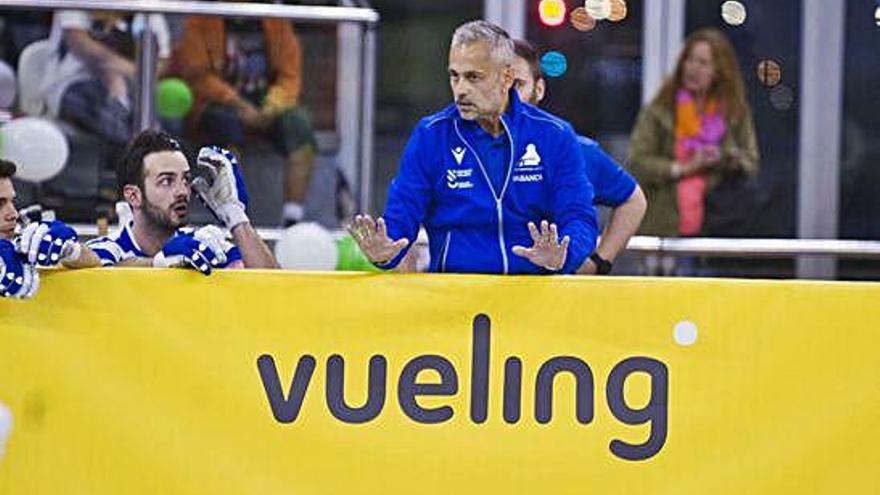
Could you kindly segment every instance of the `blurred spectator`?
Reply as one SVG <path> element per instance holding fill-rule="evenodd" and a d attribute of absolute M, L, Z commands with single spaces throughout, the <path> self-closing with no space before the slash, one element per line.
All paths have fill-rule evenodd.
<path fill-rule="evenodd" d="M 687 37 L 673 75 L 667 79 L 654 99 L 641 110 L 631 137 L 629 166 L 643 188 L 650 205 L 640 231 L 644 235 L 665 236 L 698 236 L 711 218 L 706 218 L 706 201 L 716 187 L 724 181 L 757 174 L 759 156 L 753 119 L 745 97 L 744 85 L 735 54 L 729 42 L 721 32 L 713 28 L 697 30 Z M 664 271 L 672 271 L 671 263 L 666 261 Z"/>
<path fill-rule="evenodd" d="M 197 99 L 191 119 L 208 141 L 225 145 L 241 153 L 248 133 L 260 135 L 270 140 L 274 148 L 286 158 L 282 224 L 289 225 L 303 219 L 303 204 L 315 158 L 317 146 L 310 118 L 299 104 L 302 74 L 302 55 L 299 41 L 289 22 L 277 19 L 245 20 L 214 17 L 193 17 L 188 20 L 178 55 L 181 72 L 193 89 Z"/>
<path fill-rule="evenodd" d="M 170 54 L 170 45 L 167 25 L 162 14 L 128 15 L 121 13 L 62 10 L 55 13 L 50 39 L 57 51 L 54 64 L 47 69 L 43 86 L 45 99 L 51 114 L 77 125 L 115 146 L 123 147 L 131 136 L 131 103 L 135 73 L 135 37 L 148 23 L 157 37 L 159 58 L 165 60 Z"/>

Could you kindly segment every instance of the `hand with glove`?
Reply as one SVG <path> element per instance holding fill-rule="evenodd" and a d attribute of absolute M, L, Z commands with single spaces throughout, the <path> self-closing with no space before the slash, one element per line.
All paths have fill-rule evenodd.
<path fill-rule="evenodd" d="M 27 299 L 33 297 L 39 288 L 39 275 L 35 265 L 28 263 L 24 255 L 17 252 L 13 243 L 4 239 L 0 239 L 0 297 L 5 297 L 21 299 Z"/>
<path fill-rule="evenodd" d="M 207 246 L 214 254 L 216 258 L 216 262 L 212 262 L 213 267 L 221 267 L 226 265 L 227 261 L 227 257 L 226 250 L 231 246 L 226 239 L 226 234 L 219 227 L 212 225 L 208 225 L 195 230 L 193 237 Z"/>
<path fill-rule="evenodd" d="M 214 146 L 202 148 L 199 153 L 192 183 L 192 187 L 206 206 L 219 221 L 230 231 L 236 226 L 249 221 L 246 211 L 248 203 L 248 197 L 240 167 L 234 155 L 230 151 Z"/>
<path fill-rule="evenodd" d="M 225 254 L 221 248 L 219 254 L 208 244 L 214 241 L 202 241 L 193 234 L 186 234 L 178 233 L 166 242 L 161 252 L 153 257 L 153 266 L 158 268 L 181 267 L 191 267 L 206 275 L 210 274 L 213 268 L 221 266 L 225 261 Z"/>
<path fill-rule="evenodd" d="M 83 251 L 82 246 L 77 240 L 77 235 L 73 228 L 61 221 L 54 220 L 29 223 L 23 230 L 21 235 L 15 239 L 15 245 L 19 253 L 23 255 L 30 264 L 46 267 L 52 267 L 64 262 L 74 262 L 79 259 Z"/>

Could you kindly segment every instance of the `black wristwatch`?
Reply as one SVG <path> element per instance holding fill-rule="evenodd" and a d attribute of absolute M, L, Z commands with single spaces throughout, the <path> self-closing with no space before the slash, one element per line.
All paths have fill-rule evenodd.
<path fill-rule="evenodd" d="M 613 263 L 610 261 L 603 258 L 597 253 L 593 252 L 588 258 L 593 261 L 597 268 L 596 273 L 602 275 L 606 275 L 610 273 L 613 267 Z"/>

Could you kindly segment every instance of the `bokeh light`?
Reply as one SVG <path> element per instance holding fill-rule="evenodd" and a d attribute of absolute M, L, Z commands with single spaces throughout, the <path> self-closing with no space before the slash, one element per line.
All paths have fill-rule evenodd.
<path fill-rule="evenodd" d="M 741 2 L 733 0 L 727 0 L 721 6 L 721 17 L 726 23 L 732 26 L 739 26 L 743 24 L 747 17 L 747 11 L 745 7 Z"/>
<path fill-rule="evenodd" d="M 782 111 L 790 110 L 794 106 L 795 96 L 793 90 L 784 84 L 780 84 L 771 89 L 769 98 L 772 106 L 776 109 Z"/>
<path fill-rule="evenodd" d="M 618 22 L 622 21 L 626 18 L 628 11 L 626 2 L 623 0 L 611 0 L 611 10 L 609 15 L 608 20 L 612 22 Z"/>
<path fill-rule="evenodd" d="M 538 7 L 540 20 L 544 25 L 553 27 L 561 25 L 565 21 L 566 13 L 566 3 L 562 0 L 541 0 Z"/>
<path fill-rule="evenodd" d="M 759 62 L 756 67 L 756 71 L 758 78 L 762 84 L 768 87 L 773 87 L 780 83 L 782 78 L 782 69 L 779 63 L 770 59 L 764 59 Z"/>
<path fill-rule="evenodd" d="M 611 0 L 586 0 L 584 6 L 588 14 L 594 19 L 598 21 L 607 19 L 611 14 L 612 7 Z"/>
<path fill-rule="evenodd" d="M 578 7 L 571 12 L 570 17 L 570 21 L 573 27 L 578 30 L 584 32 L 588 32 L 595 28 L 596 24 L 596 20 L 591 17 L 584 7 Z"/>
<path fill-rule="evenodd" d="M 567 60 L 564 54 L 557 51 L 547 51 L 541 58 L 541 69 L 545 76 L 554 78 L 562 76 L 567 70 Z"/>

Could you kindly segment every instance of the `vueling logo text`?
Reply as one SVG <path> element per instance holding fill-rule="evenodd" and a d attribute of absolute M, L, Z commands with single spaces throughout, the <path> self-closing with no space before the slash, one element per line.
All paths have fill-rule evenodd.
<path fill-rule="evenodd" d="M 665 443 L 668 426 L 668 403 L 669 375 L 667 366 L 661 361 L 647 357 L 636 356 L 624 359 L 613 367 L 607 379 L 605 393 L 609 410 L 616 419 L 627 425 L 640 425 L 650 423 L 650 434 L 643 444 L 631 444 L 614 438 L 608 447 L 615 456 L 628 460 L 644 460 L 656 455 Z M 406 363 L 398 380 L 397 389 L 398 402 L 403 413 L 417 423 L 430 424 L 443 423 L 453 418 L 455 412 L 450 405 L 430 408 L 421 407 L 416 399 L 421 396 L 453 396 L 459 392 L 458 374 L 452 362 L 443 356 L 426 354 L 415 357 Z M 551 423 L 553 413 L 553 386 L 556 375 L 565 372 L 575 376 L 575 413 L 578 423 L 590 424 L 594 416 L 594 376 L 589 365 L 581 359 L 573 356 L 557 356 L 549 359 L 540 366 L 534 381 L 534 419 L 541 424 Z M 362 406 L 352 407 L 346 401 L 344 395 L 344 358 L 336 353 L 326 359 L 326 401 L 329 412 L 340 421 L 347 423 L 365 423 L 377 418 L 385 406 L 387 360 L 381 353 L 371 357 L 368 368 L 368 398 Z M 310 355 L 301 355 L 285 398 L 273 356 L 264 353 L 257 360 L 257 368 L 274 418 L 281 423 L 292 423 L 297 419 L 316 364 L 316 358 Z M 479 313 L 473 320 L 472 356 L 470 374 L 470 420 L 477 424 L 486 423 L 488 416 L 491 323 L 488 316 Z M 521 418 L 522 378 L 522 360 L 512 355 L 504 361 L 502 417 L 506 423 L 517 424 Z M 641 408 L 631 408 L 624 399 L 624 386 L 627 378 L 636 373 L 646 373 L 651 379 L 650 400 Z M 440 376 L 439 383 L 417 383 L 417 376 L 424 370 L 432 370 Z"/>

